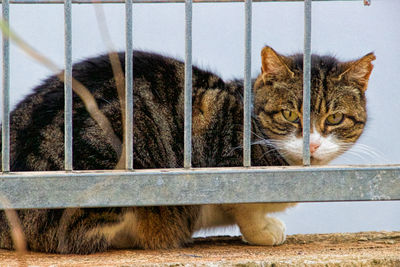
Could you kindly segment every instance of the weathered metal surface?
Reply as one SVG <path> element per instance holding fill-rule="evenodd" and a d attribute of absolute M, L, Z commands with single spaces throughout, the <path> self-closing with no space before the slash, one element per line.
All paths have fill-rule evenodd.
<path fill-rule="evenodd" d="M 60 4 L 64 3 L 64 0 L 11 0 L 10 3 L 15 4 Z M 72 0 L 72 3 L 88 4 L 99 3 L 125 3 L 125 0 Z M 184 3 L 186 0 L 133 0 L 133 3 Z M 199 3 L 214 3 L 221 2 L 219 3 L 238 2 L 243 2 L 243 0 L 195 0 L 192 2 Z M 253 0 L 253 2 L 301 2 L 304 0 Z M 362 2 L 363 0 L 312 0 L 315 1 L 355 1 Z M 365 5 L 370 5 L 371 0 L 364 0 Z M 0 0 L 0 3 L 2 3 L 2 0 Z"/>
<path fill-rule="evenodd" d="M 10 108 L 9 94 L 10 86 L 10 46 L 8 37 L 3 33 L 2 36 L 2 95 L 1 99 L 2 107 L 2 155 L 2 171 L 7 172 L 10 170 L 10 128 L 9 130 L 10 118 L 9 114 Z M 5 0 L 2 5 L 2 19 L 6 22 L 8 27 L 9 19 L 9 4 L 8 0 Z"/>
<path fill-rule="evenodd" d="M 124 139 L 124 144 L 126 147 L 126 163 L 125 165 L 127 170 L 133 170 L 133 67 L 133 35 L 132 31 L 133 26 L 132 7 L 132 0 L 126 0 L 125 7 L 125 41 L 126 45 L 125 62 L 125 112 Z"/>
<path fill-rule="evenodd" d="M 251 121 L 252 105 L 251 70 L 251 41 L 252 13 L 252 0 L 245 0 L 245 43 L 244 45 L 245 49 L 244 53 L 245 57 L 244 74 L 244 98 L 243 127 L 244 131 L 243 140 L 243 166 L 247 167 L 251 166 Z"/>
<path fill-rule="evenodd" d="M 76 207 L 122 206 L 163 205 L 187 204 L 261 202 L 285 202 L 379 200 L 400 200 L 400 165 L 394 166 L 383 166 L 331 167 L 327 168 L 317 167 L 302 168 L 297 167 L 243 168 L 183 169 L 159 170 L 138 170 L 133 172 L 113 171 L 102 172 L 98 171 L 69 173 L 61 172 L 10 173 L 0 175 L 0 190 L 2 197 L 7 198 L 13 208 Z"/>
<path fill-rule="evenodd" d="M 64 31 L 65 35 L 64 40 L 65 60 L 64 85 L 64 123 L 64 128 L 65 136 L 64 134 L 65 154 L 65 162 L 64 166 L 66 171 L 72 171 L 73 167 L 73 152 L 72 145 L 73 147 L 72 124 L 72 13 L 72 5 L 71 0 L 65 0 L 64 7 Z"/>
<path fill-rule="evenodd" d="M 303 64 L 303 165 L 308 166 L 310 165 L 310 104 L 311 70 L 311 14 L 312 0 L 304 0 L 304 41 Z"/>
<path fill-rule="evenodd" d="M 185 3 L 185 67 L 184 74 L 185 78 L 184 99 L 184 168 L 191 168 L 192 140 L 192 0 L 186 0 Z"/>

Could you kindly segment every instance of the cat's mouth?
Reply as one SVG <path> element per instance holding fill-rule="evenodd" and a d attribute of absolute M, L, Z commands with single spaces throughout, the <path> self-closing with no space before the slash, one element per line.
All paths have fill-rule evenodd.
<path fill-rule="evenodd" d="M 303 165 L 303 161 L 302 150 L 297 153 L 292 153 L 288 151 L 280 151 L 280 153 L 283 157 L 289 164 L 290 165 L 295 165 L 299 166 Z M 313 165 L 325 165 L 329 163 L 335 156 L 325 155 L 325 156 L 321 158 L 315 155 L 310 155 L 310 164 Z"/>
<path fill-rule="evenodd" d="M 340 142 L 332 135 L 325 137 L 321 135 L 318 131 L 314 130 L 310 137 L 310 165 L 325 165 L 338 156 L 344 152 L 344 149 L 340 146 Z M 303 165 L 303 138 L 294 136 L 289 136 L 286 140 L 275 141 L 276 148 L 284 159 L 291 165 Z"/>
<path fill-rule="evenodd" d="M 299 166 L 303 165 L 303 160 L 302 158 L 296 159 L 289 159 L 285 157 L 285 159 L 290 165 Z M 328 163 L 330 161 L 326 161 L 318 159 L 312 156 L 310 158 L 310 164 L 313 165 L 324 165 Z"/>

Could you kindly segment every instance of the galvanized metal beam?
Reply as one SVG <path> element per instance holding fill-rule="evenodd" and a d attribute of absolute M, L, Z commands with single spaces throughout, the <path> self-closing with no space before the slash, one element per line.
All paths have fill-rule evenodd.
<path fill-rule="evenodd" d="M 99 172 L 101 171 L 67 173 L 63 172 L 45 172 L 17 173 L 1 174 L 0 179 L 0 189 L 1 197 L 6 198 L 13 208 L 39 208 L 127 206 L 226 203 L 279 202 L 340 201 L 385 200 L 400 200 L 400 165 L 386 166 L 331 167 L 327 168 L 317 167 L 304 168 L 298 167 L 236 168 L 140 170 L 133 172 L 115 171 Z"/>
<path fill-rule="evenodd" d="M 185 55 L 184 82 L 184 168 L 190 168 L 192 163 L 192 0 L 186 0 L 185 3 Z"/>
<path fill-rule="evenodd" d="M 251 48 L 252 11 L 252 0 L 245 0 L 245 28 L 244 59 L 244 96 L 243 129 L 243 166 L 247 167 L 251 166 L 251 121 L 252 105 L 251 70 Z"/>
<path fill-rule="evenodd" d="M 312 0 L 304 0 L 304 42 L 303 65 L 303 105 L 302 109 L 303 143 L 303 166 L 310 166 L 310 108 L 311 86 L 311 16 Z"/>
<path fill-rule="evenodd" d="M 10 94 L 10 44 L 9 39 L 3 32 L 2 37 L 2 92 L 1 96 L 2 110 L 1 109 L 2 124 L 1 128 L 2 134 L 2 151 L 1 166 L 3 172 L 8 172 L 10 169 L 10 102 L 9 98 Z M 7 30 L 9 29 L 9 4 L 8 0 L 5 0 L 2 5 L 2 18 L 6 24 Z"/>
<path fill-rule="evenodd" d="M 71 0 L 65 0 L 64 7 L 64 31 L 65 35 L 64 40 L 65 65 L 64 80 L 64 133 L 65 161 L 64 166 L 66 171 L 72 171 L 73 167 L 73 133 L 72 124 L 73 120 L 72 116 L 73 112 L 72 111 L 73 107 L 72 100 L 72 5 Z"/>
<path fill-rule="evenodd" d="M 64 3 L 64 0 L 10 0 L 9 2 L 13 4 L 60 4 Z M 125 3 L 125 0 L 72 0 L 72 3 L 88 4 L 99 3 Z M 133 0 L 132 3 L 184 3 L 186 0 Z M 243 2 L 243 0 L 193 0 L 193 2 L 198 3 L 214 3 Z M 303 2 L 303 0 L 253 0 L 253 2 Z M 312 0 L 315 1 L 343 1 L 341 2 L 349 1 L 353 1 L 363 2 L 363 0 Z M 364 5 L 370 5 L 371 0 L 364 0 Z M 0 3 L 2 3 L 2 0 L 0 0 Z"/>
<path fill-rule="evenodd" d="M 126 159 L 125 166 L 127 170 L 133 170 L 133 111 L 133 48 L 133 25 L 132 0 L 126 0 L 125 5 L 125 42 L 126 46 L 125 57 L 125 113 L 124 138 L 124 144 L 126 147 Z"/>

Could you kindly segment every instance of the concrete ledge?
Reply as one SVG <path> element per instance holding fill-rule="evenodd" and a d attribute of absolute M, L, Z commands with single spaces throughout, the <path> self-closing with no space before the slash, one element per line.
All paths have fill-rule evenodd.
<path fill-rule="evenodd" d="M 0 266 L 241 266 L 245 267 L 262 266 L 323 266 L 327 267 L 336 266 L 400 266 L 400 232 L 363 232 L 348 234 L 325 234 L 295 235 L 289 236 L 286 243 L 280 246 L 273 247 L 251 246 L 243 243 L 239 237 L 216 237 L 195 239 L 195 243 L 184 249 L 147 251 L 141 250 L 122 250 L 85 256 L 45 254 L 39 253 L 28 253 L 19 257 L 14 251 L 0 250 Z"/>

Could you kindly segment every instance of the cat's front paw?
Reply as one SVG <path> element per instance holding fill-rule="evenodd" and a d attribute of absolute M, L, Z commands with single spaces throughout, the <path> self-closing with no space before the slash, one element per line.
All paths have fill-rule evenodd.
<path fill-rule="evenodd" d="M 264 221 L 257 224 L 246 226 L 248 227 L 241 227 L 242 239 L 250 244 L 255 245 L 279 245 L 283 243 L 286 239 L 285 232 L 285 224 L 281 221 L 279 219 L 270 217 L 266 217 Z"/>

